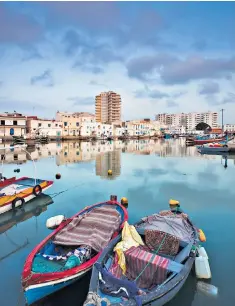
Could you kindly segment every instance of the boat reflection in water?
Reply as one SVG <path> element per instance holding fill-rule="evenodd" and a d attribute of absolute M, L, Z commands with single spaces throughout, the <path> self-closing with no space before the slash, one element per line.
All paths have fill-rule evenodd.
<path fill-rule="evenodd" d="M 53 201 L 51 197 L 47 195 L 41 194 L 27 203 L 27 205 L 25 205 L 23 209 L 18 209 L 14 211 L 12 211 L 12 210 L 0 215 L 0 234 L 4 233 L 5 232 L 17 224 L 21 222 L 23 222 L 29 219 L 34 216 L 36 217 L 40 215 L 43 212 L 47 210 L 47 206 L 53 203 Z"/>

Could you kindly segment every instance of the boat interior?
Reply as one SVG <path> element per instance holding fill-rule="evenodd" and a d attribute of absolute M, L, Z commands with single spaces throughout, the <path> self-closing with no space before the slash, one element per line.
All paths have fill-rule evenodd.
<path fill-rule="evenodd" d="M 65 220 L 65 225 L 59 232 L 55 231 L 55 235 L 48 239 L 41 249 L 36 254 L 34 257 L 31 269 L 33 273 L 49 273 L 66 271 L 72 268 L 80 266 L 90 260 L 99 253 L 104 246 L 104 242 L 106 244 L 112 239 L 113 235 L 119 233 L 120 227 L 124 220 L 124 211 L 119 205 L 102 203 L 100 204 L 89 208 L 83 211 L 78 215 L 70 219 Z M 108 240 L 100 239 L 100 238 L 99 234 L 101 234 Z M 105 221 L 106 226 L 102 225 Z M 112 221 L 108 221 L 109 218 Z M 111 210 L 112 207 L 113 213 Z"/>
<path fill-rule="evenodd" d="M 119 294 L 115 294 L 129 282 L 130 282 L 136 285 L 138 290 L 138 295 L 144 300 L 148 300 L 148 293 L 155 292 L 157 296 L 158 290 L 175 278 L 178 274 L 182 273 L 184 266 L 191 254 L 195 240 L 187 241 L 187 242 L 172 235 L 162 231 L 151 229 L 150 238 L 146 236 L 146 228 L 140 224 L 136 229 L 144 244 L 137 247 L 133 247 L 123 253 L 125 254 L 126 271 L 125 276 L 117 262 L 117 254 L 114 250 L 115 246 L 109 249 L 102 261 L 99 261 L 95 266 L 98 272 L 99 281 L 99 285 L 97 289 L 97 294 L 102 298 L 107 298 L 111 303 L 118 304 L 122 303 L 128 299 L 126 293 L 120 291 Z M 102 272 L 107 271 L 111 277 L 107 280 L 106 275 Z M 117 280 L 120 280 L 119 285 L 119 290 L 117 284 Z"/>

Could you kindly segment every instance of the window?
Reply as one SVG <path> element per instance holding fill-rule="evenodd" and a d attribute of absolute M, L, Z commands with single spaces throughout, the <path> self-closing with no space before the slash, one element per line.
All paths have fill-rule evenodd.
<path fill-rule="evenodd" d="M 17 120 L 14 120 L 13 123 L 13 125 L 17 125 Z"/>
<path fill-rule="evenodd" d="M 48 127 L 51 127 L 51 124 L 48 124 Z"/>
<path fill-rule="evenodd" d="M 5 120 L 1 120 L 1 125 L 5 125 Z"/>
<path fill-rule="evenodd" d="M 67 130 L 64 131 L 67 132 Z"/>
<path fill-rule="evenodd" d="M 79 126 L 79 122 L 76 122 L 76 126 Z"/>
<path fill-rule="evenodd" d="M 67 126 L 68 125 L 67 122 L 64 122 L 64 126 Z"/>
<path fill-rule="evenodd" d="M 59 124 L 55 124 L 56 128 L 58 125 Z"/>
<path fill-rule="evenodd" d="M 14 128 L 11 128 L 10 130 L 10 134 L 11 136 L 14 135 Z"/>
<path fill-rule="evenodd" d="M 41 127 L 43 125 L 40 123 L 38 123 L 38 127 Z"/>
<path fill-rule="evenodd" d="M 14 160 L 18 160 L 18 155 L 16 154 L 14 154 Z"/>

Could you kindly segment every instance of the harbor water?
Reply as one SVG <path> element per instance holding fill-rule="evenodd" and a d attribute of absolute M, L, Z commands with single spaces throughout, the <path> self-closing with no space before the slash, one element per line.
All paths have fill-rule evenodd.
<path fill-rule="evenodd" d="M 30 204 L 25 204 L 25 212 L 17 212 L 16 216 L 0 214 L 0 306 L 20 306 L 25 305 L 21 284 L 21 273 L 26 257 L 37 244 L 51 232 L 46 227 L 46 220 L 52 216 L 63 214 L 67 217 L 71 216 L 86 206 L 109 199 L 111 195 L 117 195 L 118 199 L 122 197 L 127 197 L 129 202 L 129 222 L 133 223 L 142 217 L 168 208 L 168 202 L 171 197 L 180 201 L 182 209 L 189 214 L 196 225 L 204 231 L 207 241 L 203 244 L 208 255 L 212 275 L 212 279 L 208 282 L 218 288 L 218 293 L 213 295 L 203 290 L 203 284 L 198 284 L 194 271 L 192 271 L 183 288 L 167 306 L 235 306 L 235 298 L 234 282 L 235 268 L 234 258 L 235 248 L 235 156 L 228 156 L 227 161 L 224 157 L 213 155 L 200 155 L 195 147 L 186 147 L 184 138 L 164 140 L 133 140 L 126 142 L 74 142 L 50 143 L 31 149 L 31 156 L 35 161 L 35 168 L 28 154 L 23 150 L 19 149 L 0 151 L 1 158 L 3 162 L 3 175 L 7 177 L 36 176 L 41 179 L 54 180 L 54 185 L 45 193 L 51 196 L 52 200 L 47 196 L 42 203 Z M 88 290 L 90 273 L 85 278 L 47 298 L 36 305 L 57 306 L 78 306 L 83 304 Z M 56 173 L 61 174 L 61 179 L 55 180 Z M 14 173 L 14 169 L 20 169 L 20 173 Z M 108 169 L 112 169 L 112 175 L 108 175 Z"/>

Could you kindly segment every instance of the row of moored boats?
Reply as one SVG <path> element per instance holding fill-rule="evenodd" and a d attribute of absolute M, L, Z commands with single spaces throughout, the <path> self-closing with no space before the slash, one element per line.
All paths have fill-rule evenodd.
<path fill-rule="evenodd" d="M 109 201 L 86 207 L 71 218 L 65 218 L 61 216 L 52 217 L 47 222 L 47 227 L 54 231 L 34 248 L 26 260 L 22 275 L 22 283 L 27 304 L 30 305 L 67 286 L 84 276 L 89 270 L 93 269 L 88 295 L 84 305 L 89 306 L 100 305 L 104 306 L 113 305 L 146 305 L 155 300 L 155 305 L 164 305 L 176 295 L 185 282 L 194 264 L 195 264 L 197 278 L 210 278 L 211 274 L 207 255 L 204 248 L 199 245 L 206 240 L 203 232 L 195 226 L 187 214 L 182 211 L 178 201 L 170 200 L 170 209 L 143 218 L 133 225 L 128 224 L 128 212 L 124 202 L 119 203 L 116 197 L 112 196 Z"/>

